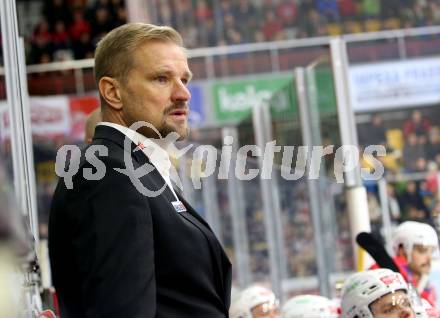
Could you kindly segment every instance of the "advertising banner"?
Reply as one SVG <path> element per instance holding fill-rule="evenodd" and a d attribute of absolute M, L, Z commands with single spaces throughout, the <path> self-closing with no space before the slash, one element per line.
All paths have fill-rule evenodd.
<path fill-rule="evenodd" d="M 292 76 L 287 76 L 272 77 L 267 76 L 265 77 L 260 76 L 256 79 L 236 80 L 221 81 L 213 84 L 213 94 L 215 109 L 215 117 L 218 122 L 224 122 L 230 120 L 240 120 L 250 115 L 253 107 L 259 104 L 263 101 L 269 101 L 274 93 L 288 85 L 293 88 Z M 279 103 L 274 107 L 274 111 L 284 112 L 293 107 L 292 103 L 287 99 L 281 98 Z"/>
<path fill-rule="evenodd" d="M 66 135 L 70 133 L 71 123 L 71 119 L 69 107 L 69 98 L 66 96 L 54 96 L 50 97 L 33 97 L 29 99 L 31 114 L 32 131 L 33 135 L 43 136 Z M 0 129 L 2 139 L 10 137 L 10 125 L 8 109 L 6 102 L 0 102 Z"/>
<path fill-rule="evenodd" d="M 382 110 L 388 108 L 397 108 L 435 104 L 440 102 L 440 58 L 428 58 L 424 59 L 416 59 L 393 62 L 380 63 L 352 66 L 349 69 L 350 93 L 352 106 L 355 111 L 367 111 Z"/>
<path fill-rule="evenodd" d="M 297 115 L 297 104 L 294 78 L 290 75 L 269 76 L 259 75 L 257 79 L 232 80 L 215 82 L 212 89 L 215 109 L 215 120 L 219 123 L 244 119 L 250 115 L 253 107 L 265 100 L 270 102 L 271 112 L 274 117 L 279 117 Z M 332 74 L 330 68 L 320 68 L 315 71 L 314 76 L 311 80 L 315 82 L 316 92 L 316 100 L 319 111 L 323 114 L 336 112 L 336 102 L 334 90 Z"/>
<path fill-rule="evenodd" d="M 32 135 L 45 138 L 51 138 L 55 136 L 68 136 L 73 140 L 82 140 L 84 137 L 84 125 L 86 116 L 99 105 L 99 99 L 95 96 L 72 97 L 61 95 L 59 96 L 37 97 L 30 97 L 29 100 L 31 115 Z M 7 103 L 4 101 L 0 101 L 0 133 L 2 139 L 10 137 L 10 124 Z"/>

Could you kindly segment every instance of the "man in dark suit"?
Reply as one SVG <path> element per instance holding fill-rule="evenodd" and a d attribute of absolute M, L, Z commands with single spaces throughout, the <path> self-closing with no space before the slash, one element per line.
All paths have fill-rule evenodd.
<path fill-rule="evenodd" d="M 96 128 L 94 138 L 88 150 L 93 149 L 88 155 L 81 155 L 78 173 L 73 177 L 71 190 L 61 179 L 54 194 L 49 225 L 49 249 L 54 286 L 58 295 L 62 318 L 100 317 L 157 318 L 185 317 L 206 318 L 228 317 L 230 299 L 231 265 L 221 246 L 208 225 L 173 188 L 169 175 L 170 161 L 159 140 L 152 139 L 174 132 L 183 137 L 187 136 L 188 103 L 190 96 L 187 86 L 191 77 L 180 35 L 171 28 L 138 23 L 125 25 L 112 31 L 99 42 L 95 55 L 95 74 L 100 94 L 102 121 Z M 91 153 L 96 150 L 101 164 L 89 159 Z M 140 121 L 145 122 L 137 131 L 129 128 Z M 99 173 L 104 163 L 105 174 Z"/>

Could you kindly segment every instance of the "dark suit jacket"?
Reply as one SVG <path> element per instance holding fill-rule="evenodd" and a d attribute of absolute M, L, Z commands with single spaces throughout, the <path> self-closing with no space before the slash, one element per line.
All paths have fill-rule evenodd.
<path fill-rule="evenodd" d="M 168 187 L 158 197 L 147 197 L 137 191 L 128 177 L 113 168 L 124 168 L 124 135 L 115 129 L 107 126 L 97 126 L 92 145 L 105 145 L 108 150 L 108 156 L 99 157 L 107 168 L 103 179 L 95 181 L 85 180 L 82 169 L 93 167 L 82 155 L 79 171 L 73 179 L 73 189 L 68 190 L 61 178 L 54 195 L 49 222 L 49 250 L 53 280 L 58 296 L 63 318 L 100 317 L 130 318 L 175 317 L 208 318 L 227 317 L 230 300 L 231 264 L 208 224 L 180 197 L 188 212 L 177 213 L 172 204 L 176 199 Z M 166 183 L 158 171 L 154 170 L 140 179 L 143 185 L 150 190 L 160 189 Z M 131 152 L 130 157 L 136 169 L 149 161 L 142 151 Z M 131 151 L 136 146 L 131 142 Z"/>

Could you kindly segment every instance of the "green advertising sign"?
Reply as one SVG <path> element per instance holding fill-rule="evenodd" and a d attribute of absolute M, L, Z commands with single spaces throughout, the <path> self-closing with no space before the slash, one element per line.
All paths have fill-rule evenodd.
<path fill-rule="evenodd" d="M 253 107 L 259 104 L 263 101 L 270 101 L 271 111 L 273 115 L 284 116 L 289 116 L 297 114 L 297 102 L 293 76 L 286 75 L 272 76 L 262 76 L 260 74 L 258 79 L 233 80 L 218 82 L 213 84 L 213 93 L 215 109 L 216 121 L 221 122 L 241 120 L 250 116 Z M 315 75 L 317 100 L 319 111 L 323 113 L 327 113 L 335 110 L 336 108 L 332 74 L 329 68 L 317 69 Z"/>
<path fill-rule="evenodd" d="M 275 77 L 260 77 L 259 79 L 245 80 L 234 80 L 226 82 L 218 82 L 213 85 L 213 93 L 215 104 L 215 108 L 216 120 L 223 122 L 231 120 L 239 120 L 248 117 L 251 113 L 253 107 L 265 100 L 270 100 L 275 92 L 277 92 L 287 86 L 291 87 L 293 92 L 293 76 L 283 76 Z M 274 111 L 284 112 L 294 107 L 290 98 L 280 98 L 280 102 Z"/>
<path fill-rule="evenodd" d="M 316 69 L 315 73 L 316 91 L 318 106 L 320 113 L 325 114 L 325 113 L 330 114 L 337 112 L 336 99 L 334 88 L 333 75 L 330 67 L 325 67 Z"/>

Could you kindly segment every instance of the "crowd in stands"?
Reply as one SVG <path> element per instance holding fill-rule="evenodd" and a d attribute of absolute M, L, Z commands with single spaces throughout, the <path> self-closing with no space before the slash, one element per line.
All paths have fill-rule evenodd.
<path fill-rule="evenodd" d="M 406 220 L 413 220 L 425 222 L 439 226 L 438 219 L 440 215 L 440 200 L 438 184 L 438 178 L 440 163 L 440 132 L 434 117 L 429 118 L 418 110 L 413 110 L 408 119 L 404 120 L 401 127 L 386 129 L 380 115 L 372 115 L 371 125 L 360 130 L 360 139 L 362 146 L 377 144 L 384 146 L 387 150 L 387 156 L 382 159 L 388 179 L 393 180 L 388 185 L 388 206 L 392 220 L 396 224 Z M 381 208 L 379 202 L 377 185 L 372 185 L 368 187 L 369 192 L 368 196 L 370 215 L 373 224 L 380 228 L 381 218 Z"/>
<path fill-rule="evenodd" d="M 440 20 L 437 0 L 389 0 L 385 1 L 375 0 L 225 0 L 218 1 L 206 0 L 191 1 L 187 0 L 175 2 L 157 0 L 158 14 L 158 22 L 175 26 L 184 36 L 188 47 L 195 47 L 216 46 L 277 40 L 333 35 L 409 27 L 413 27 L 438 24 Z"/>
<path fill-rule="evenodd" d="M 42 10 L 42 20 L 36 25 L 28 44 L 30 48 L 28 56 L 28 63 L 33 64 L 46 63 L 54 61 L 58 61 L 89 58 L 93 57 L 96 44 L 102 36 L 114 28 L 127 22 L 126 8 L 123 0 L 98 0 L 92 3 L 86 0 L 75 0 L 70 1 L 62 0 L 45 0 Z"/>
<path fill-rule="evenodd" d="M 150 14 L 152 22 L 173 26 L 181 33 L 188 48 L 219 46 L 237 44 L 343 34 L 432 25 L 440 24 L 440 1 L 434 0 L 303 0 L 183 0 L 176 1 L 166 0 L 152 0 L 154 9 Z M 127 21 L 127 15 L 123 0 L 44 0 L 41 22 L 37 24 L 29 41 L 30 50 L 28 57 L 28 63 L 42 63 L 70 59 L 80 59 L 92 57 L 96 43 L 105 33 Z"/>

